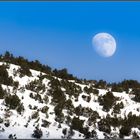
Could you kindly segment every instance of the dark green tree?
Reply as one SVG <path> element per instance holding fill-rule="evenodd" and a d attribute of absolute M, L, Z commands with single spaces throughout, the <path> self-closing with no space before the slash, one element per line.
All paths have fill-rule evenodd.
<path fill-rule="evenodd" d="M 16 95 L 8 95 L 7 97 L 6 95 L 5 101 L 6 105 L 11 109 L 16 109 L 20 104 L 20 100 L 18 96 Z"/>

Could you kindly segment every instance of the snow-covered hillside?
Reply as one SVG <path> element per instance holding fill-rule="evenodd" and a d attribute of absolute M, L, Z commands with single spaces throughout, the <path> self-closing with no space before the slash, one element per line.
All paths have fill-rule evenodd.
<path fill-rule="evenodd" d="M 107 138 L 138 138 L 140 135 L 140 103 L 133 100 L 135 96 L 129 88 L 129 93 L 124 92 L 111 92 L 111 88 L 101 89 L 96 88 L 93 83 L 79 83 L 74 80 L 68 80 L 59 78 L 36 70 L 30 69 L 31 75 L 29 76 L 25 75 L 21 75 L 20 66 L 12 64 L 1 62 L 0 65 L 5 68 L 8 73 L 8 76 L 12 78 L 13 80 L 11 84 L 1 83 L 2 88 L 0 94 L 0 139 L 16 138 L 20 139 L 25 138 L 25 139 L 34 138 L 48 139 L 73 138 L 73 139 L 78 138 L 82 139 L 87 138 L 100 138 L 98 139 Z"/>

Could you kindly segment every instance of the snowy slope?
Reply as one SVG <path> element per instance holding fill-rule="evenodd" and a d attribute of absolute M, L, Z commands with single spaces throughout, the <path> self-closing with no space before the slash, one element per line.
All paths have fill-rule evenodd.
<path fill-rule="evenodd" d="M 20 138 L 18 139 L 27 138 L 33 138 L 32 134 L 37 126 L 42 132 L 42 139 L 49 138 L 70 138 L 68 137 L 75 138 L 79 138 L 83 139 L 85 135 L 77 130 L 73 130 L 73 134 L 70 133 L 70 126 L 66 122 L 66 116 L 68 116 L 68 109 L 63 109 L 62 111 L 64 115 L 64 120 L 61 124 L 55 120 L 56 117 L 54 109 L 56 105 L 52 103 L 52 97 L 49 92 L 51 88 L 49 82 L 50 84 L 50 79 L 44 78 L 41 83 L 45 85 L 45 91 L 41 91 L 37 92 L 27 89 L 26 90 L 26 85 L 35 80 L 39 80 L 39 75 L 47 75 L 36 70 L 30 70 L 32 74 L 30 77 L 26 76 L 20 77 L 18 73 L 14 77 L 14 72 L 18 70 L 20 66 L 15 65 L 11 63 L 7 69 L 9 76 L 12 76 L 13 80 L 19 82 L 19 85 L 15 90 L 13 86 L 2 85 L 2 88 L 6 90 L 9 94 L 14 95 L 16 94 L 19 98 L 24 107 L 24 111 L 20 114 L 14 109 L 10 109 L 5 103 L 5 99 L 0 99 L 0 117 L 3 121 L 0 124 L 0 139 L 5 139 L 9 138 L 10 134 L 11 134 L 13 138 Z M 103 110 L 103 107 L 98 101 L 99 96 L 105 95 L 108 91 L 107 89 L 99 89 L 99 94 L 97 95 L 93 93 L 88 94 L 83 90 L 86 86 L 90 87 L 90 85 L 76 83 L 75 81 L 68 81 L 73 84 L 80 86 L 81 92 L 78 96 L 77 101 L 74 96 L 70 96 L 69 94 L 65 94 L 66 99 L 66 100 L 70 99 L 74 107 L 75 108 L 79 106 L 83 108 L 88 108 L 92 110 L 97 112 L 99 116 L 95 123 L 89 126 L 88 120 L 90 116 L 82 115 L 79 116 L 79 119 L 84 121 L 83 127 L 88 127 L 90 131 L 94 130 L 96 133 L 96 138 L 103 139 L 101 138 L 106 138 L 105 132 L 99 130 L 98 123 L 101 119 L 106 118 L 107 115 L 110 115 L 110 117 L 114 117 L 113 109 L 111 109 L 107 112 L 108 111 Z M 123 119 L 131 112 L 137 116 L 140 116 L 140 103 L 133 101 L 132 98 L 133 96 L 124 92 L 119 93 L 117 92 L 113 92 L 114 96 L 119 98 L 116 103 L 122 102 L 124 106 L 116 116 Z M 119 137 L 119 131 L 121 126 L 115 128 L 111 126 L 111 130 L 110 134 L 106 134 L 107 136 L 112 137 Z M 33 96 L 39 94 L 42 100 L 47 94 L 48 100 L 46 103 L 44 100 L 41 102 L 30 97 L 31 92 Z M 136 132 L 140 137 L 140 130 L 137 128 L 132 128 L 129 136 L 125 136 L 124 138 L 132 138 L 132 132 Z M 69 115 L 71 119 L 78 117 L 74 111 Z M 47 105 L 48 109 L 45 114 L 40 110 Z M 43 120 L 48 121 L 49 125 L 44 127 L 42 126 Z M 90 100 L 89 102 L 82 97 L 85 96 L 90 96 Z M 32 115 L 37 112 L 38 116 L 32 119 Z M 66 90 L 64 87 L 61 87 L 62 91 L 65 93 Z M 63 129 L 67 129 L 65 136 L 63 133 Z M 5 125 L 8 121 L 10 125 L 8 126 Z M 54 77 L 60 81 L 62 80 L 60 78 Z M 1 61 L 0 65 L 4 64 Z"/>

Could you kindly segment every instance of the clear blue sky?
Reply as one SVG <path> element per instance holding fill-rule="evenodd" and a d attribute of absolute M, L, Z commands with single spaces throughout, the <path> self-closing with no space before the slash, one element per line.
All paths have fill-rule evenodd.
<path fill-rule="evenodd" d="M 66 67 L 69 72 L 81 78 L 92 79 L 97 79 L 95 80 L 103 79 L 109 81 L 109 82 L 120 81 L 124 79 L 135 79 L 140 81 L 140 2 L 4 2 L 0 2 L 0 54 L 7 50 L 11 52 L 17 56 L 21 55 L 31 60 L 39 59 L 43 64 L 47 64 L 53 68 L 58 68 L 58 69 Z M 117 44 L 117 50 L 114 56 L 107 58 L 100 57 L 94 50 L 92 46 L 92 37 L 99 32 L 107 32 L 111 34 L 115 37 Z"/>

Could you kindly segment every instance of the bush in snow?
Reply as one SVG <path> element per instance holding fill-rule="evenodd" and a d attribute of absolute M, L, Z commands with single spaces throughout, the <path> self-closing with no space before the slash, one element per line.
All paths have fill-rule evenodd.
<path fill-rule="evenodd" d="M 104 96 L 100 97 L 102 96 L 99 96 L 98 100 L 101 106 L 102 105 L 103 105 L 103 109 L 108 112 L 110 109 L 111 107 L 112 109 L 112 107 L 115 103 L 118 98 L 114 97 L 113 93 L 111 92 L 107 92 Z"/>
<path fill-rule="evenodd" d="M 69 127 L 71 124 L 72 120 L 70 116 L 68 115 L 69 116 L 65 116 L 65 122 Z"/>
<path fill-rule="evenodd" d="M 133 101 L 140 102 L 140 89 L 133 89 L 131 93 L 135 95 L 136 96 L 132 99 L 135 100 Z"/>
<path fill-rule="evenodd" d="M 61 86 L 61 84 L 59 80 L 54 78 L 47 84 L 53 89 L 55 89 Z"/>
<path fill-rule="evenodd" d="M 55 115 L 55 121 L 60 122 L 58 123 L 62 123 L 63 122 L 65 118 L 63 113 L 62 112 L 63 108 L 63 104 L 59 103 L 61 104 L 57 104 L 54 109 Z"/>
<path fill-rule="evenodd" d="M 15 89 L 17 89 L 19 85 L 19 82 L 18 81 L 14 81 L 13 85 Z"/>
<path fill-rule="evenodd" d="M 41 138 L 43 134 L 42 130 L 36 127 L 32 135 L 32 137 L 39 139 Z"/>
<path fill-rule="evenodd" d="M 49 108 L 48 106 L 45 106 L 41 108 L 41 112 L 43 113 L 47 113 Z"/>
<path fill-rule="evenodd" d="M 107 85 L 107 82 L 103 80 L 100 80 L 96 83 L 95 83 L 94 87 L 97 88 L 102 89 L 106 89 Z"/>
<path fill-rule="evenodd" d="M 71 129 L 78 130 L 78 131 L 82 131 L 83 130 L 83 126 L 84 120 L 80 120 L 79 118 L 75 117 L 72 119 L 71 128 Z"/>
<path fill-rule="evenodd" d="M 34 119 L 35 119 L 39 116 L 39 112 L 38 111 L 34 111 L 32 114 L 31 118 Z"/>
<path fill-rule="evenodd" d="M 22 102 L 17 108 L 17 112 L 20 114 L 24 111 L 24 107 Z"/>
<path fill-rule="evenodd" d="M 63 91 L 62 92 L 61 88 L 55 88 L 57 89 L 53 90 L 52 95 L 53 99 L 52 97 L 52 103 L 55 103 L 56 104 L 60 102 L 63 103 L 65 102 L 66 98 Z"/>
<path fill-rule="evenodd" d="M 97 132 L 94 130 L 93 129 L 90 133 L 91 138 L 97 139 Z"/>
<path fill-rule="evenodd" d="M 8 120 L 6 120 L 5 124 L 4 122 L 5 127 L 9 127 L 10 125 L 10 121 Z"/>
<path fill-rule="evenodd" d="M 90 126 L 96 123 L 96 119 L 100 118 L 100 117 L 97 111 L 91 111 L 91 112 L 88 118 L 88 125 Z"/>
<path fill-rule="evenodd" d="M 64 128 L 62 131 L 62 132 L 65 136 L 67 133 L 67 128 Z"/>
<path fill-rule="evenodd" d="M 123 126 L 122 126 L 120 130 L 120 138 L 123 138 L 125 136 L 129 136 L 131 132 L 131 128 L 128 126 L 129 127 Z"/>
<path fill-rule="evenodd" d="M 26 89 L 39 93 L 40 90 L 41 92 L 41 89 L 44 93 L 45 89 L 45 86 L 42 82 L 41 80 L 36 80 L 36 79 L 30 82 L 30 83 L 26 85 Z"/>
<path fill-rule="evenodd" d="M 51 123 L 45 120 L 42 120 L 42 125 L 40 126 L 47 128 L 45 127 L 49 127 L 50 124 Z"/>
<path fill-rule="evenodd" d="M 14 82 L 11 76 L 10 78 L 9 75 L 6 69 L 6 66 L 5 65 L 1 65 L 0 68 L 0 84 L 11 85 L 13 85 Z"/>
<path fill-rule="evenodd" d="M 82 96 L 83 100 L 87 102 L 90 102 L 91 98 L 90 94 L 89 96 L 83 95 Z"/>
<path fill-rule="evenodd" d="M 11 133 L 8 137 L 10 139 L 17 139 L 16 134 L 12 135 Z"/>
<path fill-rule="evenodd" d="M 49 97 L 46 95 L 44 95 L 43 99 L 45 104 L 47 104 L 49 101 Z"/>
<path fill-rule="evenodd" d="M 21 87 L 20 87 L 19 91 L 22 93 L 26 92 L 25 91 L 25 87 L 23 86 Z"/>
<path fill-rule="evenodd" d="M 135 130 L 132 134 L 133 138 L 131 139 L 139 139 L 140 138 L 136 131 Z"/>
<path fill-rule="evenodd" d="M 4 91 L 1 85 L 0 84 L 0 100 L 1 98 L 2 100 L 7 93 L 5 89 Z"/>
<path fill-rule="evenodd" d="M 114 83 L 111 85 L 111 91 L 114 92 L 123 92 L 123 89 L 121 85 Z"/>
<path fill-rule="evenodd" d="M 113 112 L 119 114 L 120 113 L 120 109 L 123 109 L 124 107 L 124 106 L 123 102 L 116 104 L 113 108 Z"/>
<path fill-rule="evenodd" d="M 5 102 L 6 106 L 7 106 L 11 109 L 16 109 L 20 104 L 20 100 L 18 96 L 16 95 L 8 95 L 7 97 L 6 95 Z"/>
<path fill-rule="evenodd" d="M 35 102 L 37 100 L 40 102 L 38 103 L 43 103 L 43 101 L 40 94 L 38 94 L 38 93 L 34 95 Z"/>
<path fill-rule="evenodd" d="M 20 75 L 20 77 L 22 77 L 26 75 L 30 77 L 31 75 L 32 77 L 32 73 L 31 73 L 29 68 L 28 65 L 24 64 L 21 64 L 23 65 L 19 65 L 21 66 L 17 71 Z"/>
<path fill-rule="evenodd" d="M 63 79 L 71 80 L 75 80 L 77 78 L 75 77 L 71 74 L 68 73 L 66 68 L 65 68 L 61 70 L 54 69 L 53 72 L 55 76 Z"/>
<path fill-rule="evenodd" d="M 125 136 L 129 136 L 131 132 L 131 128 L 139 128 L 140 124 L 140 116 L 133 115 L 131 111 L 121 122 L 121 126 L 122 126 L 120 130 L 120 137 L 123 138 Z"/>
<path fill-rule="evenodd" d="M 83 111 L 82 113 L 82 108 L 81 104 L 75 108 L 75 114 L 78 116 L 82 115 Z"/>
<path fill-rule="evenodd" d="M 48 117 L 48 111 L 49 107 L 47 106 L 45 106 L 41 108 L 41 112 L 45 114 L 47 119 Z"/>
<path fill-rule="evenodd" d="M 68 80 L 61 80 L 61 82 L 62 88 L 63 86 L 66 90 L 66 94 L 68 94 L 70 96 L 74 95 L 75 98 L 77 98 L 82 91 L 81 87 L 80 86 L 75 84 L 75 83 L 67 81 Z"/>
<path fill-rule="evenodd" d="M 63 108 L 66 109 L 68 114 L 71 115 L 72 115 L 75 109 L 71 100 L 72 99 L 69 99 L 65 101 L 64 106 Z"/>
<path fill-rule="evenodd" d="M 98 122 L 98 126 L 99 130 L 107 133 L 110 134 L 111 130 L 110 125 L 107 119 L 104 118 L 102 119 Z"/>
<path fill-rule="evenodd" d="M 3 123 L 3 120 L 0 116 L 0 123 Z"/>
<path fill-rule="evenodd" d="M 95 89 L 93 89 L 93 94 L 98 95 L 99 94 L 99 90 Z"/>
<path fill-rule="evenodd" d="M 94 89 L 91 85 L 88 89 L 87 85 L 85 88 L 84 86 L 84 92 L 86 92 L 88 94 L 92 93 L 96 95 L 98 95 L 99 91 L 100 90 Z"/>

